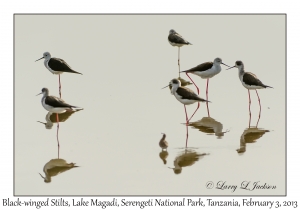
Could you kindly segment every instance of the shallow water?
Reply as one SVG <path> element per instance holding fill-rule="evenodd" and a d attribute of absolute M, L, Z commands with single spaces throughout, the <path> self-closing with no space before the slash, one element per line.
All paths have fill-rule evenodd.
<path fill-rule="evenodd" d="M 285 195 L 286 140 L 285 107 L 285 16 L 209 15 L 77 15 L 42 15 L 16 15 L 15 20 L 15 179 L 14 189 L 15 195 L 233 195 Z M 251 91 L 251 123 L 249 128 L 248 93 L 239 81 L 237 68 L 226 71 L 223 65 L 221 73 L 209 80 L 209 118 L 206 104 L 202 102 L 189 127 L 185 126 L 184 106 L 178 102 L 168 89 L 160 89 L 168 84 L 171 79 L 178 77 L 177 47 L 173 47 L 167 41 L 168 31 L 173 28 L 194 45 L 182 47 L 180 53 L 181 71 L 221 56 L 224 63 L 231 66 L 239 59 L 245 63 L 245 70 L 253 72 L 267 85 L 275 89 L 258 90 L 262 105 L 261 116 L 257 126 L 259 107 L 255 91 Z M 47 50 L 54 57 L 62 58 L 74 69 L 84 75 L 66 74 L 61 75 L 62 97 L 66 102 L 85 108 L 79 112 L 60 114 L 58 137 L 61 148 L 57 147 L 57 126 L 54 114 L 45 126 L 47 112 L 41 105 L 41 95 L 36 96 L 44 86 L 50 90 L 50 95 L 58 96 L 58 76 L 50 73 L 44 66 L 43 61 L 34 62 Z M 43 167 L 52 160 L 57 158 L 61 168 L 55 168 L 48 174 L 52 180 L 46 184 L 40 174 L 46 178 Z M 206 80 L 191 74 L 200 89 L 200 96 L 205 98 Z M 167 151 L 162 151 L 158 144 L 162 136 L 164 132 L 169 145 Z M 253 189 L 256 181 L 258 185 L 276 186 L 276 189 Z M 198 105 L 194 104 L 186 107 L 190 117 Z M 188 80 L 187 75 L 180 75 L 183 79 Z M 197 91 L 193 85 L 188 85 L 192 90 Z M 72 163 L 80 167 L 70 167 Z M 231 186 L 238 186 L 235 190 Z M 203 32 L 204 27 L 208 33 Z"/>

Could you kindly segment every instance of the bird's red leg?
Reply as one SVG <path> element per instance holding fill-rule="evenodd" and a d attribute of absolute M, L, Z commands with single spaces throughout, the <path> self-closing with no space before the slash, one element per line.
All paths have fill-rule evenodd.
<path fill-rule="evenodd" d="M 258 122 L 257 120 L 256 128 L 258 125 L 258 123 L 260 119 L 261 113 L 261 107 L 260 98 L 256 89 L 255 89 L 258 99 L 260 108 Z"/>
<path fill-rule="evenodd" d="M 200 92 L 198 87 L 197 86 L 188 74 L 186 71 L 186 74 L 195 86 L 197 90 L 198 96 Z"/>
<path fill-rule="evenodd" d="M 59 75 L 59 93 L 61 99 L 61 87 L 60 74 Z"/>
<path fill-rule="evenodd" d="M 207 80 L 206 94 L 206 100 L 208 101 L 208 89 L 209 77 Z M 209 106 L 208 108 L 208 103 L 207 101 L 206 103 L 208 115 L 208 117 L 210 117 Z"/>
<path fill-rule="evenodd" d="M 57 127 L 57 136 L 58 150 L 58 159 L 59 157 L 59 152 L 60 146 L 58 137 L 59 125 L 59 118 L 58 113 L 56 113 Z"/>
<path fill-rule="evenodd" d="M 186 146 L 187 148 L 188 138 L 188 125 L 186 125 Z"/>
<path fill-rule="evenodd" d="M 251 112 L 250 108 L 251 102 L 250 94 L 250 90 L 248 88 L 249 102 L 249 127 L 250 129 L 251 117 Z"/>
<path fill-rule="evenodd" d="M 188 121 L 189 122 L 192 118 L 196 112 L 199 108 L 200 106 L 200 102 L 198 102 L 198 105 L 196 109 Z"/>
<path fill-rule="evenodd" d="M 188 119 L 187 115 L 186 106 L 184 105 L 186 117 L 186 132 L 187 130 L 186 135 L 186 146 L 187 148 L 188 136 Z"/>

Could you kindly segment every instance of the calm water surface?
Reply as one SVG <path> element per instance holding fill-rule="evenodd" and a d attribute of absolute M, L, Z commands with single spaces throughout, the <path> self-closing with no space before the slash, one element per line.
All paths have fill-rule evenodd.
<path fill-rule="evenodd" d="M 284 16 L 206 16 L 202 15 L 176 16 L 108 16 L 57 16 L 15 16 L 15 191 L 15 195 L 233 195 L 285 195 L 285 47 Z M 239 81 L 237 68 L 226 71 L 223 65 L 221 73 L 211 79 L 209 83 L 209 117 L 206 104 L 202 103 L 187 128 L 185 124 L 184 106 L 175 99 L 168 88 L 162 89 L 172 79 L 178 77 L 177 48 L 170 45 L 167 40 L 168 32 L 172 27 L 194 45 L 181 47 L 181 69 L 184 70 L 220 56 L 224 63 L 231 66 L 239 59 L 245 63 L 245 70 L 253 72 L 267 85 L 273 86 L 274 89 L 258 90 L 262 106 L 260 121 L 256 127 L 259 111 L 259 106 L 255 92 L 251 90 L 251 123 L 249 128 L 248 93 Z M 58 76 L 50 73 L 44 66 L 43 61 L 33 62 L 47 50 L 55 57 L 63 58 L 73 69 L 84 74 L 80 75 L 63 73 L 61 77 L 62 89 L 62 97 L 66 102 L 85 108 L 79 112 L 61 114 L 58 135 L 60 147 L 57 146 L 57 125 L 55 115 L 48 114 L 41 104 L 41 95 L 35 96 L 46 86 L 52 95 L 58 96 Z M 206 80 L 190 75 L 200 88 L 200 96 L 205 98 Z M 162 151 L 158 144 L 162 136 L 164 132 L 169 145 L 167 151 Z M 253 188 L 255 181 L 259 185 L 276 186 L 276 189 L 262 189 L 248 190 L 239 187 Z M 186 107 L 190 117 L 198 105 L 194 104 Z M 211 33 L 203 33 L 201 27 L 194 29 L 197 24 L 206 26 Z M 49 31 L 44 25 L 45 21 L 53 29 Z M 197 91 L 193 85 L 188 85 L 192 90 Z M 234 192 L 230 186 L 237 186 Z M 185 74 L 180 76 L 188 81 Z M 61 23 L 53 25 L 57 20 Z"/>

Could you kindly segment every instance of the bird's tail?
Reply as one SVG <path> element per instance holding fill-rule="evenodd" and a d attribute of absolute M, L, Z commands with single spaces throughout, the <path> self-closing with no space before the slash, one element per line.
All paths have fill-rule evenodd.
<path fill-rule="evenodd" d="M 200 102 L 207 102 L 211 103 L 212 102 L 204 99 L 201 99 Z"/>
<path fill-rule="evenodd" d="M 72 111 L 76 111 L 83 110 L 83 108 L 75 106 L 71 106 L 73 107 L 70 107 Z"/>
<path fill-rule="evenodd" d="M 72 70 L 71 69 L 71 73 L 74 73 L 84 75 L 82 73 Z"/>
<path fill-rule="evenodd" d="M 183 70 L 185 71 L 180 71 L 180 73 L 189 73 L 189 70 Z"/>
<path fill-rule="evenodd" d="M 263 86 L 266 88 L 273 88 L 273 87 L 265 85 Z"/>

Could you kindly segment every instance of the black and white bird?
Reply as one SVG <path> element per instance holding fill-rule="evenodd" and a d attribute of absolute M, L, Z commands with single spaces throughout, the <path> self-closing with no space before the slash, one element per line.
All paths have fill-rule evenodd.
<path fill-rule="evenodd" d="M 192 79 L 190 77 L 188 74 L 189 73 L 196 75 L 202 78 L 203 79 L 207 79 L 206 96 L 206 100 L 208 100 L 208 87 L 209 79 L 218 74 L 221 72 L 221 64 L 226 66 L 229 67 L 231 67 L 223 63 L 221 58 L 217 57 L 218 58 L 215 58 L 213 62 L 207 62 L 197 65 L 197 66 L 187 70 L 183 71 L 180 71 L 185 73 L 191 80 L 195 86 L 197 90 L 198 96 L 199 94 L 199 89 Z"/>
<path fill-rule="evenodd" d="M 195 114 L 199 107 L 199 103 L 197 108 L 193 114 L 190 119 L 188 119 L 186 109 L 186 105 L 188 105 L 198 102 L 211 102 L 201 98 L 195 93 L 193 91 L 186 87 L 181 87 L 181 83 L 180 80 L 176 79 L 172 79 L 169 84 L 168 86 L 164 87 L 165 88 L 171 86 L 171 94 L 175 96 L 176 99 L 184 105 L 186 117 L 186 124 L 188 124 L 189 120 L 191 120 L 194 114 Z"/>
<path fill-rule="evenodd" d="M 169 32 L 168 40 L 171 45 L 175 47 L 178 47 L 178 61 L 179 73 L 180 71 L 180 47 L 187 45 L 192 45 L 191 43 L 186 40 L 179 34 L 174 30 L 172 28 Z"/>
<path fill-rule="evenodd" d="M 51 58 L 51 54 L 48 52 L 44 52 L 43 55 L 43 57 L 35 61 L 38 61 L 42 59 L 45 59 L 44 62 L 45 67 L 52 73 L 54 74 L 58 74 L 59 76 L 59 92 L 61 98 L 61 91 L 60 74 L 61 74 L 65 72 L 70 73 L 82 74 L 72 69 L 63 59 L 57 58 Z"/>
<path fill-rule="evenodd" d="M 67 103 L 62 99 L 54 96 L 49 96 L 49 91 L 47 88 L 43 88 L 41 93 L 37 94 L 38 95 L 43 94 L 43 96 L 41 102 L 43 107 L 48 111 L 54 113 L 63 113 L 67 111 L 75 111 L 81 109 L 80 107 L 74 106 Z M 58 120 L 57 122 L 59 122 Z"/>
<path fill-rule="evenodd" d="M 226 70 L 228 70 L 234 68 L 238 68 L 239 72 L 238 76 L 243 86 L 247 89 L 248 89 L 249 100 L 249 113 L 250 117 L 249 124 L 250 127 L 251 114 L 250 105 L 251 103 L 250 92 L 249 90 L 254 89 L 256 92 L 258 98 L 260 109 L 259 115 L 259 119 L 260 119 L 261 113 L 261 105 L 259 96 L 257 90 L 257 89 L 274 88 L 266 85 L 261 82 L 256 75 L 250 72 L 245 72 L 244 67 L 244 65 L 242 61 L 236 61 L 234 66 L 231 67 Z M 258 125 L 258 120 L 257 123 Z"/>

